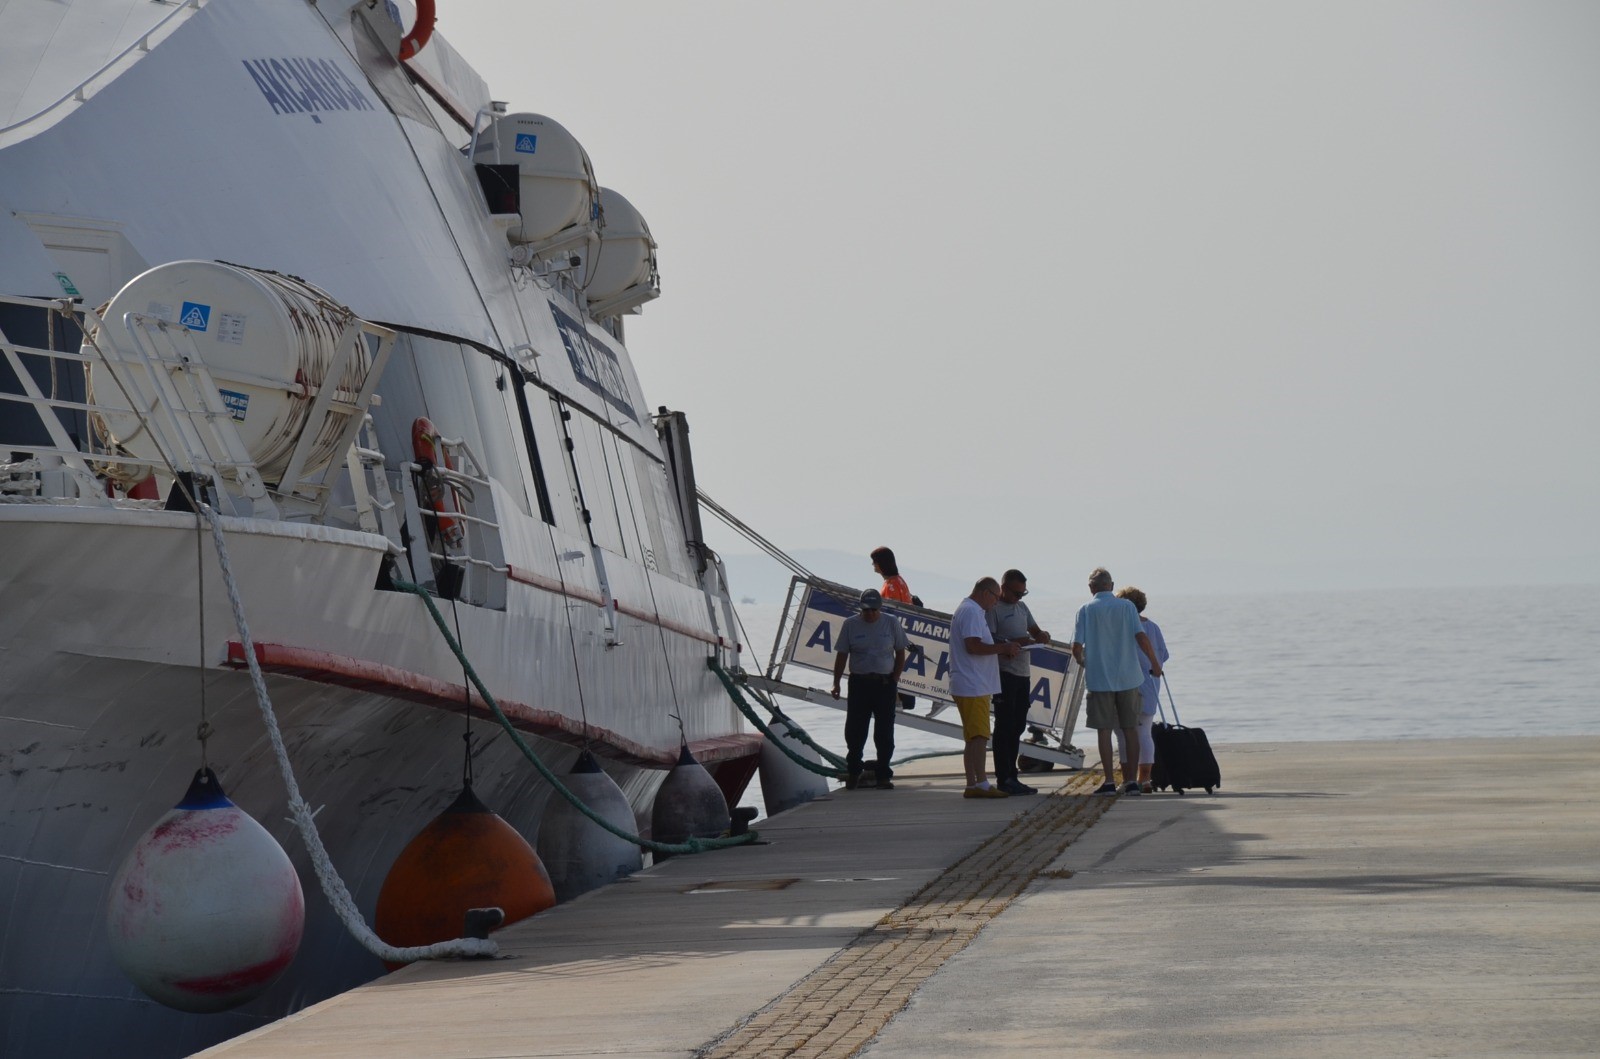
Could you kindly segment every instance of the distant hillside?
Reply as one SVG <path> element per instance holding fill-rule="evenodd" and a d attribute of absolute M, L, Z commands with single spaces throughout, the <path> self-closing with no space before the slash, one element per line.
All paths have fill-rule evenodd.
<path fill-rule="evenodd" d="M 751 599 L 758 603 L 782 603 L 788 590 L 791 573 L 775 561 L 762 554 L 723 555 L 735 600 Z M 791 557 L 820 577 L 862 589 L 879 587 L 881 580 L 873 571 L 870 562 L 865 556 L 837 550 L 797 550 Z M 952 610 L 957 601 L 971 591 L 972 581 L 910 568 L 902 568 L 901 572 L 914 592 L 929 606 L 941 610 Z"/>
<path fill-rule="evenodd" d="M 1220 595 L 1261 592 L 1330 591 L 1378 588 L 1488 586 L 1508 583 L 1561 585 L 1600 583 L 1600 552 L 1574 556 L 1532 556 L 1514 567 L 1489 558 L 1463 559 L 1453 557 L 1337 559 L 1316 563 L 1277 563 L 1260 561 L 1147 558 L 1135 561 L 1118 557 L 1104 558 L 1120 585 L 1138 585 L 1154 598 L 1172 595 Z M 750 598 L 759 603 L 782 604 L 790 580 L 788 570 L 761 554 L 724 554 L 735 600 Z M 877 587 L 880 582 L 864 555 L 821 549 L 795 552 L 794 558 L 819 576 L 858 588 Z M 962 577 L 905 567 L 902 572 L 915 593 L 934 609 L 949 611 L 968 592 L 981 569 Z M 1086 576 L 1093 563 L 1092 559 L 1054 570 L 1026 568 L 1032 599 L 1087 599 Z"/>

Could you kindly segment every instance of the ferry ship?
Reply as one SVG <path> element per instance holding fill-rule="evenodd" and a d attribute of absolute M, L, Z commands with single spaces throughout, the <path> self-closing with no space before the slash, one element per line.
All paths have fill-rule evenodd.
<path fill-rule="evenodd" d="M 703 545 L 685 415 L 648 406 L 624 343 L 624 322 L 659 294 L 655 241 L 626 197 L 601 185 L 581 142 L 555 119 L 502 103 L 432 26 L 431 2 L 195 0 L 13 0 L 0 6 L 0 954 L 0 1054 L 169 1056 L 195 1051 L 377 976 L 384 967 L 350 937 L 318 894 L 261 718 L 223 569 L 232 577 L 295 774 L 333 861 L 369 921 L 386 872 L 406 843 L 456 797 L 468 766 L 479 798 L 531 840 L 551 791 L 489 714 L 412 584 L 425 587 L 501 708 L 556 773 L 590 748 L 647 827 L 652 797 L 686 745 L 735 805 L 761 750 L 707 659 L 734 670 L 741 650 L 721 564 Z M 108 887 L 131 847 L 177 802 L 202 762 L 288 852 L 305 887 L 305 937 L 289 970 L 254 1001 L 225 1013 L 198 1015 L 165 1008 L 136 989 L 107 951 Z"/>

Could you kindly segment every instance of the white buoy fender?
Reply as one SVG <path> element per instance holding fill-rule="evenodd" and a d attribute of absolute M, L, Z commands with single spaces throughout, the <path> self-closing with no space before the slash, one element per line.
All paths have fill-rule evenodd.
<path fill-rule="evenodd" d="M 711 838 L 724 834 L 730 828 L 730 815 L 725 796 L 711 775 L 690 753 L 687 746 L 683 746 L 678 764 L 671 770 L 657 793 L 652 809 L 652 839 L 665 843 L 680 843 L 690 837 Z"/>
<path fill-rule="evenodd" d="M 581 894 L 609 884 L 643 868 L 641 847 L 602 828 L 558 793 L 550 795 L 538 831 L 537 851 L 550 875 L 558 901 L 567 901 Z M 563 782 L 586 807 L 613 826 L 631 833 L 636 825 L 632 808 L 614 780 L 604 772 L 592 754 L 585 749 Z"/>
<path fill-rule="evenodd" d="M 263 827 L 228 799 L 210 768 L 199 769 L 184 799 L 146 832 L 128 855 L 112 882 L 108 906 L 109 947 L 117 964 L 140 989 L 162 1004 L 188 1012 L 209 1013 L 233 1008 L 259 995 L 290 965 L 298 949 L 304 926 L 304 901 L 299 879 L 286 853 Z"/>
<path fill-rule="evenodd" d="M 825 777 L 807 769 L 793 760 L 769 738 L 763 740 L 759 754 L 759 776 L 763 800 L 769 816 L 827 795 L 830 787 Z M 772 736 L 783 740 L 785 745 L 803 758 L 821 766 L 824 762 L 815 750 L 790 734 L 790 726 L 784 720 L 775 720 L 771 726 Z"/>

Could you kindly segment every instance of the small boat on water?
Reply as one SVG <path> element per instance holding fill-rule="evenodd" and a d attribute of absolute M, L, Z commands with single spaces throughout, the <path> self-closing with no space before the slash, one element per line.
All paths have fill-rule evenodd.
<path fill-rule="evenodd" d="M 473 668 L 518 730 L 558 774 L 589 749 L 647 831 L 654 795 L 686 744 L 734 805 L 756 767 L 760 744 L 707 661 L 736 670 L 740 653 L 723 568 L 702 542 L 685 416 L 647 405 L 624 343 L 624 321 L 659 293 L 653 237 L 627 198 L 598 184 L 587 152 L 558 121 L 495 103 L 482 79 L 432 28 L 431 2 L 192 0 L 15 0 L 0 7 L 0 925 L 0 1055 L 185 1055 L 382 974 L 320 898 L 261 716 L 226 576 L 231 577 L 299 786 L 334 863 L 369 922 L 387 872 L 405 845 L 471 781 L 477 797 L 531 841 L 552 794 L 490 714 L 412 583 L 432 595 Z M 120 971 L 106 943 L 108 887 L 139 837 L 176 804 L 203 763 L 288 853 L 306 889 L 304 939 L 289 969 L 254 1001 L 219 1014 L 185 1014 L 152 1001 Z"/>

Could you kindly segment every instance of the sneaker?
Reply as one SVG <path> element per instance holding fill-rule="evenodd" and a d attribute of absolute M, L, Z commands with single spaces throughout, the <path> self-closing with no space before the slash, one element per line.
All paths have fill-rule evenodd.
<path fill-rule="evenodd" d="M 876 781 L 875 785 L 875 789 L 884 790 L 890 790 L 894 789 L 894 785 L 890 779 L 886 778 L 881 778 Z"/>
<path fill-rule="evenodd" d="M 1138 783 L 1134 781 L 1130 781 L 1124 785 L 1121 792 L 1125 795 L 1139 795 L 1143 793 Z"/>
<path fill-rule="evenodd" d="M 1094 795 L 1113 796 L 1118 793 L 1118 789 L 1115 783 L 1111 782 L 1104 783 L 1094 791 Z"/>
<path fill-rule="evenodd" d="M 1009 796 L 1005 791 L 991 785 L 989 786 L 972 786 L 966 787 L 963 794 L 963 798 L 1004 798 Z"/>
<path fill-rule="evenodd" d="M 1018 780 L 1012 779 L 1003 781 L 998 784 L 999 789 L 1012 796 L 1024 796 L 1038 794 L 1037 788 L 1022 783 Z"/>
<path fill-rule="evenodd" d="M 1143 794 L 1154 794 L 1154 787 L 1152 783 L 1148 782 L 1142 782 L 1140 785 L 1140 789 Z"/>

